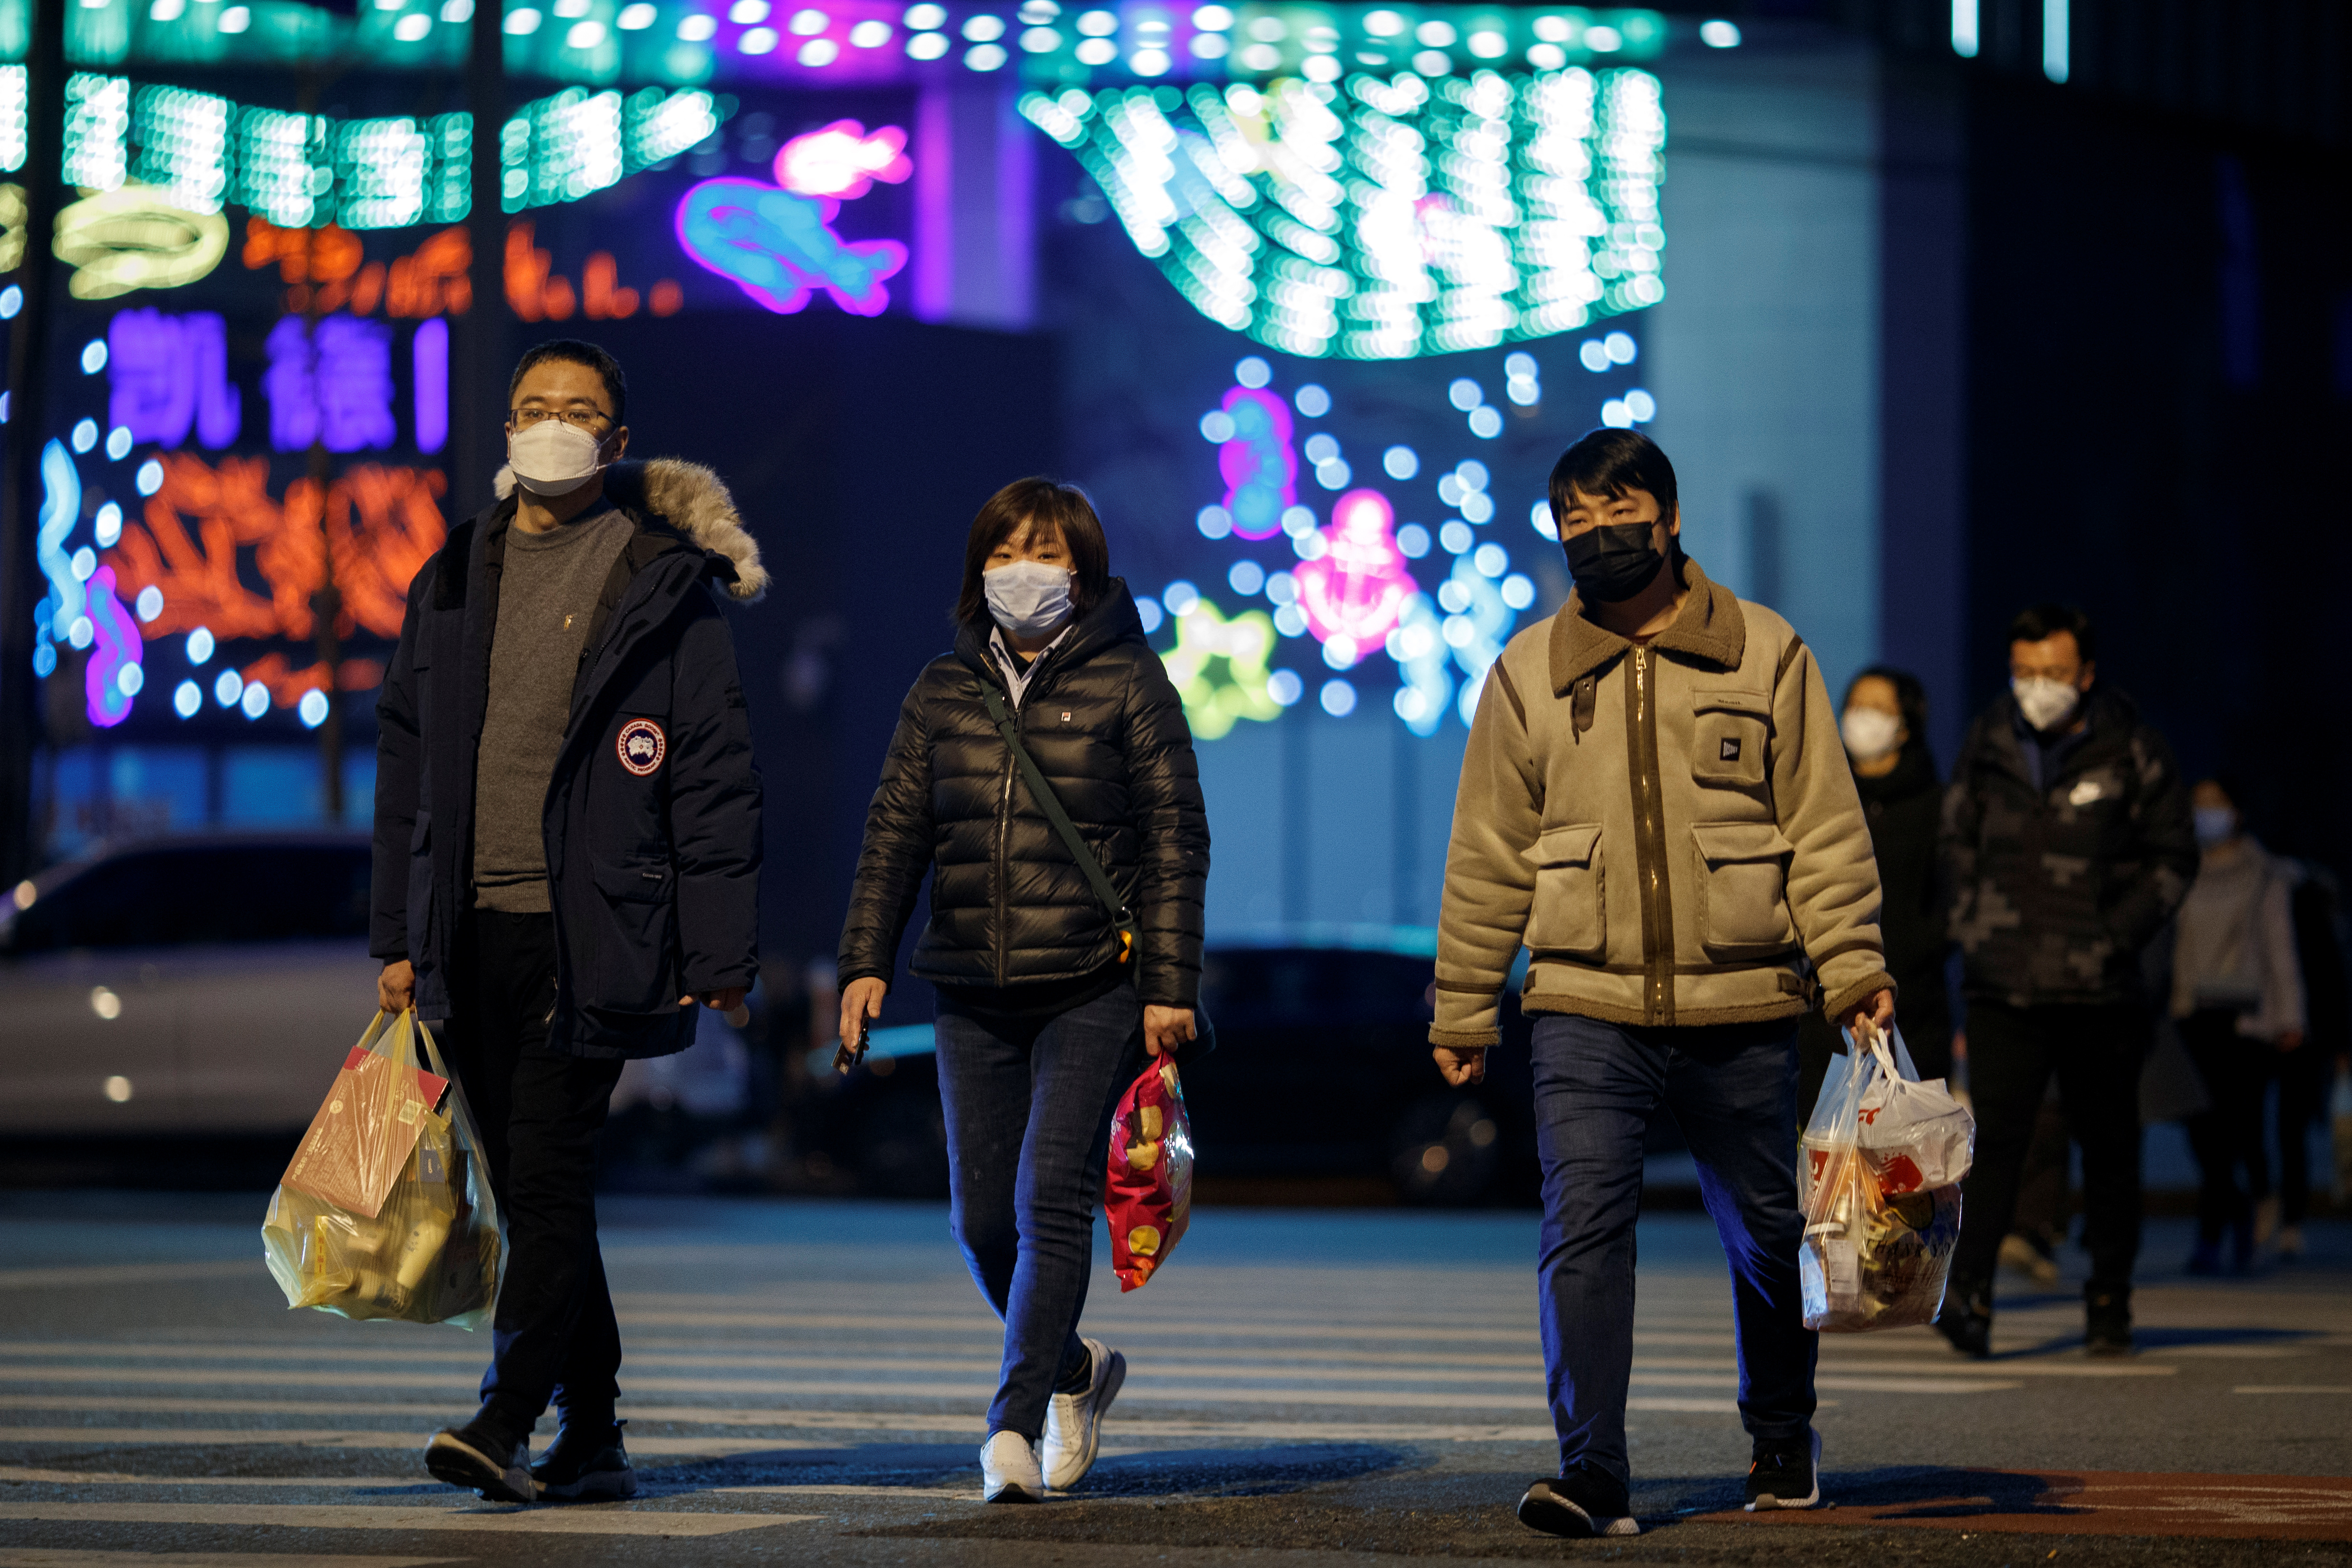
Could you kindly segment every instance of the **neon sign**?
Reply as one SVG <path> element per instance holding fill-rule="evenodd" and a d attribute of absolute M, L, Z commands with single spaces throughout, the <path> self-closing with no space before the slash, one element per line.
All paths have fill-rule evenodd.
<path fill-rule="evenodd" d="M 1233 533 L 1246 541 L 1269 539 L 1280 530 L 1283 512 L 1297 503 L 1297 457 L 1292 444 L 1293 424 L 1289 408 L 1279 397 L 1258 388 L 1238 387 L 1228 390 L 1220 407 L 1229 432 L 1220 443 L 1219 468 L 1226 487 L 1223 506 Z"/>
<path fill-rule="evenodd" d="M 1283 710 L 1269 689 L 1268 660 L 1276 646 L 1275 626 L 1264 611 L 1244 611 L 1227 620 L 1207 598 L 1195 599 L 1182 613 L 1173 615 L 1178 642 L 1163 658 L 1166 671 L 1182 700 L 1192 732 L 1203 739 L 1222 739 L 1242 718 L 1268 722 Z"/>
<path fill-rule="evenodd" d="M 128 717 L 133 700 L 143 685 L 143 643 L 133 619 L 116 596 L 117 578 L 112 567 L 99 566 L 90 580 L 87 614 L 94 633 L 92 651 L 85 668 L 85 690 L 88 717 L 94 725 L 112 728 Z"/>
<path fill-rule="evenodd" d="M 37 674 L 45 679 L 58 668 L 57 644 L 73 640 L 75 647 L 86 646 L 85 619 L 86 590 L 64 545 L 79 520 L 82 491 L 77 467 L 63 444 L 54 439 L 46 443 L 40 458 L 44 491 L 36 542 L 37 559 L 51 587 L 36 609 L 36 648 L 33 664 Z"/>
<path fill-rule="evenodd" d="M 324 559 L 331 551 L 343 608 L 338 627 L 347 634 L 361 627 L 387 639 L 399 636 L 409 581 L 446 536 L 437 501 L 446 484 L 439 471 L 359 463 L 338 478 L 325 493 L 323 528 L 319 487 L 306 477 L 288 485 L 282 502 L 268 494 L 268 459 L 226 458 L 215 468 L 187 453 L 163 453 L 161 485 L 146 501 L 142 520 L 124 523 L 120 543 L 105 559 L 134 598 L 153 586 L 163 600 L 149 629 L 153 637 L 204 629 L 211 638 L 313 637 L 311 596 L 323 580 Z M 248 587 L 239 569 L 239 552 L 247 548 L 268 597 Z"/>
<path fill-rule="evenodd" d="M 592 319 L 623 319 L 634 314 L 641 302 L 638 289 L 619 285 L 615 258 L 607 251 L 592 252 L 583 263 L 581 287 L 576 290 L 570 279 L 553 271 L 551 253 L 535 246 L 533 220 L 518 218 L 509 224 L 503 270 L 503 284 L 508 301 L 520 319 L 529 321 L 568 320 L 578 310 Z M 682 290 L 674 279 L 660 279 L 643 299 L 656 317 L 675 314 L 683 305 Z"/>
<path fill-rule="evenodd" d="M 271 405 L 270 426 L 272 447 L 280 451 L 306 450 L 316 441 L 335 453 L 392 447 L 396 437 L 393 407 L 390 327 L 338 314 L 319 321 L 313 333 L 299 317 L 283 317 L 264 342 L 268 362 L 262 382 Z"/>
<path fill-rule="evenodd" d="M 1298 605 L 1313 634 L 1325 645 L 1327 661 L 1342 669 L 1355 664 L 1365 653 L 1382 646 L 1417 585 L 1394 539 L 1394 513 L 1386 497 L 1373 489 L 1355 489 L 1342 495 L 1333 506 L 1333 523 L 1323 531 L 1324 551 L 1294 569 Z"/>
<path fill-rule="evenodd" d="M 126 184 L 70 204 L 58 214 L 53 248 L 57 258 L 76 268 L 68 289 L 75 300 L 107 300 L 140 288 L 166 289 L 184 286 L 209 275 L 227 252 L 229 226 L 218 213 L 197 214 L 163 202 L 156 192 L 142 184 Z"/>
<path fill-rule="evenodd" d="M 367 261 L 360 237 L 331 223 L 316 228 L 280 226 L 256 214 L 248 217 L 240 258 L 248 270 L 276 266 L 287 285 L 283 307 L 289 314 L 348 310 L 358 317 L 373 314 L 381 304 L 388 317 L 423 319 L 444 313 L 463 314 L 471 305 L 470 242 L 464 227 L 446 227 L 423 240 L 411 255 L 386 261 Z"/>
<path fill-rule="evenodd" d="M 131 439 L 176 447 L 185 441 L 193 426 L 205 447 L 224 448 L 236 443 L 241 425 L 241 398 L 237 387 L 227 379 L 226 325 L 220 314 L 208 312 L 172 315 L 152 309 L 118 310 L 108 328 L 109 424 L 129 431 Z"/>
<path fill-rule="evenodd" d="M 721 176 L 690 188 L 676 211 L 675 226 L 680 246 L 697 264 L 732 281 L 757 303 L 777 313 L 797 313 L 821 289 L 845 312 L 866 317 L 880 314 L 889 300 L 884 282 L 905 268 L 908 248 L 897 240 L 845 241 L 830 226 L 840 206 L 835 199 L 807 197 L 747 179 Z"/>
<path fill-rule="evenodd" d="M 786 142 L 774 162 L 774 172 L 782 187 L 804 196 L 852 199 L 865 195 L 875 182 L 901 183 L 910 176 L 913 165 L 904 151 L 908 134 L 899 127 L 885 127 L 868 135 L 860 121 L 845 119 Z"/>

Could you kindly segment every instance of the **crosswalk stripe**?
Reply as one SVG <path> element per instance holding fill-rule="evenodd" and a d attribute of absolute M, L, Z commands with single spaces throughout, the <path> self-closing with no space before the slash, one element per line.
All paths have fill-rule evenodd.
<path fill-rule="evenodd" d="M 0 1568 L 433 1568 L 436 1565 L 465 1563 L 463 1558 L 412 1555 L 394 1556 L 307 1552 L 292 1555 L 280 1552 L 157 1552 L 49 1548 L 14 1548 L 0 1545 Z"/>
<path fill-rule="evenodd" d="M 335 1428 L 217 1428 L 59 1426 L 56 1427 L 0 1427 L 0 1444 L 108 1447 L 121 1446 L 280 1446 L 423 1452 L 425 1432 Z M 631 1452 L 645 1456 L 718 1456 L 835 1446 L 794 1437 L 702 1437 L 631 1436 L 626 1441 Z"/>
<path fill-rule="evenodd" d="M 624 1508 L 494 1509 L 371 1505 L 237 1504 L 176 1502 L 0 1501 L 0 1520 L 54 1522 L 153 1524 L 222 1528 L 261 1526 L 378 1531 L 467 1531 L 509 1534 L 571 1534 L 637 1537 L 709 1537 L 821 1519 L 823 1515 L 635 1511 Z"/>

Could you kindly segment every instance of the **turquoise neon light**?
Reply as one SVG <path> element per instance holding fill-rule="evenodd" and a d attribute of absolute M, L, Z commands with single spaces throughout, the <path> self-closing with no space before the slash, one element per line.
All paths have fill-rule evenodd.
<path fill-rule="evenodd" d="M 1266 83 L 1026 93 L 1020 110 L 1076 157 L 1100 186 L 1132 241 L 1204 315 L 1265 345 L 1300 356 L 1394 359 L 1483 348 L 1567 331 L 1663 300 L 1660 193 L 1666 126 L 1657 78 L 1638 68 L 1572 67 L 1529 75 L 1479 69 L 1467 78 L 1356 73 L 1338 81 L 1285 79 Z"/>
<path fill-rule="evenodd" d="M 55 645 L 69 640 L 74 625 L 84 616 L 87 598 L 84 584 L 75 573 L 65 543 L 79 518 L 82 490 L 77 468 L 63 443 L 51 438 L 44 447 L 40 460 L 45 496 L 39 512 L 36 547 L 37 560 L 51 588 L 36 608 L 35 672 L 44 679 L 56 669 L 58 657 Z"/>
<path fill-rule="evenodd" d="M 751 180 L 726 177 L 704 181 L 689 190 L 676 210 L 675 227 L 680 247 L 697 264 L 736 283 L 753 300 L 777 313 L 798 313 L 820 289 L 845 312 L 865 316 L 880 314 L 889 300 L 884 281 L 904 268 L 909 254 L 905 244 L 893 240 L 845 241 L 829 226 L 841 204 L 830 199 L 805 197 Z"/>

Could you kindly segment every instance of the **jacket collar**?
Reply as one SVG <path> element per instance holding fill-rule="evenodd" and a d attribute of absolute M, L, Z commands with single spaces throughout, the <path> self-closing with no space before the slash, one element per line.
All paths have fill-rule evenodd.
<path fill-rule="evenodd" d="M 1132 595 L 1123 578 L 1111 578 L 1104 598 L 1055 640 L 1052 666 L 1057 671 L 1077 665 L 1105 648 L 1129 639 L 1140 641 L 1146 637 Z M 998 685 L 1007 684 L 987 650 L 996 627 L 985 619 L 978 625 L 959 626 L 953 651 L 961 662 Z"/>
<path fill-rule="evenodd" d="M 645 462 L 624 461 L 612 465 L 605 472 L 605 499 L 635 521 L 641 532 L 656 531 L 670 533 L 699 548 L 712 558 L 711 575 L 740 603 L 755 603 L 769 587 L 770 576 L 761 563 L 758 544 L 746 529 L 725 483 L 709 468 L 675 458 L 656 458 Z M 513 514 L 511 468 L 501 468 L 494 480 L 495 515 L 509 521 Z"/>
<path fill-rule="evenodd" d="M 1684 583 L 1690 592 L 1676 620 L 1649 644 L 1657 649 L 1687 655 L 1727 669 L 1738 668 L 1745 653 L 1745 620 L 1735 595 L 1710 581 L 1694 560 L 1683 559 Z M 1577 681 L 1599 669 L 1633 646 L 1629 640 L 1599 626 L 1586 616 L 1580 593 L 1574 590 L 1554 617 L 1549 644 L 1549 674 L 1555 695 L 1565 695 Z"/>

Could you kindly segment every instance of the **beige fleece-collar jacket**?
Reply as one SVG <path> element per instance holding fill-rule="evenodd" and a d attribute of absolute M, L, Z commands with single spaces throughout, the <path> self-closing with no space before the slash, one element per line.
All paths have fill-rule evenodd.
<path fill-rule="evenodd" d="M 1716 585 L 1685 559 L 1686 604 L 1670 628 L 1640 647 L 1589 621 L 1575 594 L 1551 620 L 1514 637 L 1488 675 L 1465 755 L 1448 853 L 1436 963 L 1434 1044 L 1460 1047 L 1497 1044 L 1498 996 L 1522 944 L 1530 952 L 1523 1010 L 1581 1015 L 1624 1026 L 1700 1026 L 1792 1018 L 1816 1000 L 1832 1017 L 1892 985 L 1876 922 L 1881 895 L 1871 840 L 1822 679 L 1811 653 L 1783 617 Z"/>

